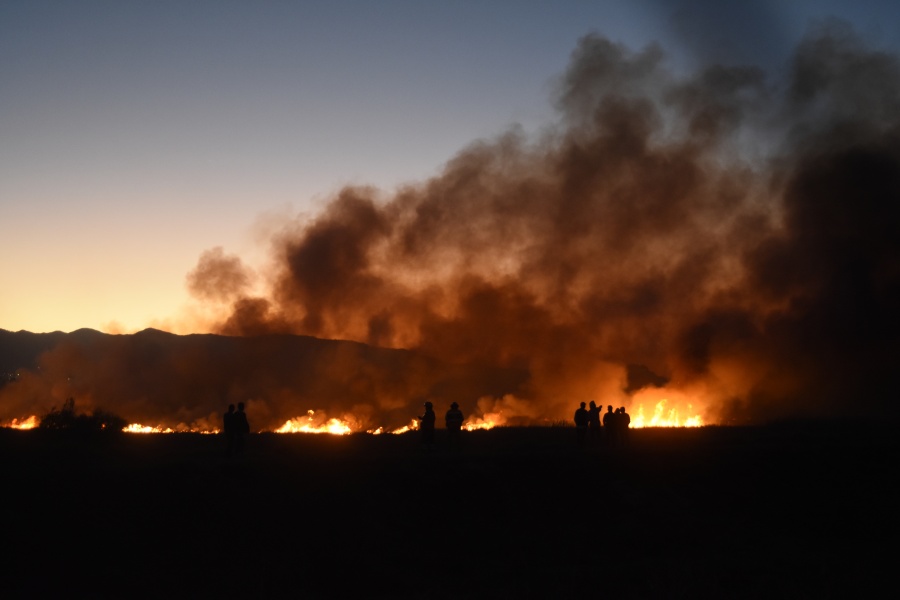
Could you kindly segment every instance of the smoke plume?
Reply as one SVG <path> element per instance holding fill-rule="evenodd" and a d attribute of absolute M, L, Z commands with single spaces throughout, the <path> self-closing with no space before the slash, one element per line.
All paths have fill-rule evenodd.
<path fill-rule="evenodd" d="M 561 118 L 537 140 L 515 129 L 489 141 L 476 141 L 448 162 L 440 175 L 387 196 L 369 188 L 345 188 L 315 220 L 287 223 L 277 240 L 269 295 L 237 299 L 217 330 L 232 335 L 290 332 L 418 351 L 445 361 L 527 369 L 531 377 L 516 393 L 552 415 L 567 415 L 576 400 L 595 398 L 619 405 L 640 385 L 628 376 L 642 369 L 652 376 L 645 382 L 693 393 L 714 421 L 757 420 L 801 414 L 826 415 L 891 410 L 886 374 L 897 359 L 900 203 L 900 74 L 897 57 L 870 50 L 844 26 L 831 22 L 810 33 L 794 52 L 788 81 L 769 81 L 758 67 L 713 66 L 689 78 L 666 71 L 664 53 L 657 45 L 635 52 L 593 34 L 580 40 L 554 98 Z"/>

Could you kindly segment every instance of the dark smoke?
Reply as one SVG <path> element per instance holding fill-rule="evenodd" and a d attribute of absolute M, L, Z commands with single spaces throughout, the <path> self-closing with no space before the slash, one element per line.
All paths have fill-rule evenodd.
<path fill-rule="evenodd" d="M 896 56 L 870 49 L 842 23 L 828 23 L 811 32 L 794 52 L 788 81 L 770 81 L 758 67 L 714 65 L 689 78 L 667 71 L 664 51 L 653 45 L 637 53 L 593 34 L 580 40 L 556 93 L 559 122 L 536 138 L 514 129 L 492 140 L 475 142 L 449 161 L 440 175 L 387 196 L 370 188 L 345 188 L 315 220 L 287 223 L 275 240 L 275 263 L 265 296 L 249 294 L 244 266 L 216 251 L 205 254 L 189 284 L 200 298 L 229 305 L 216 331 L 235 337 L 289 332 L 410 350 L 448 363 L 523 370 L 529 376 L 494 407 L 531 418 L 567 418 L 580 400 L 631 406 L 631 394 L 659 385 L 697 399 L 709 422 L 755 422 L 798 416 L 897 416 L 891 374 L 899 357 L 900 246 L 900 62 Z"/>

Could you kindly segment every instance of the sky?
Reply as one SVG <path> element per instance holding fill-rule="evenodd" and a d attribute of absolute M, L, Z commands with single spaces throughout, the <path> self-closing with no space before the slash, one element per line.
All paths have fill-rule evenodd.
<path fill-rule="evenodd" d="M 218 247 L 252 265 L 266 260 L 270 232 L 279 223 L 306 214 L 313 219 L 344 185 L 370 185 L 389 194 L 401 186 L 434 178 L 462 149 L 515 127 L 536 137 L 558 118 L 552 95 L 581 37 L 594 32 L 637 51 L 656 41 L 673 71 L 692 71 L 710 63 L 759 65 L 776 77 L 811 24 L 830 15 L 846 20 L 873 46 L 900 50 L 900 12 L 893 3 L 868 0 L 849 2 L 582 1 L 422 2 L 387 0 L 380 2 L 133 2 L 113 1 L 51 2 L 10 0 L 0 4 L 0 253 L 4 263 L 0 311 L 0 329 L 42 332 L 91 328 L 109 332 L 133 332 L 150 326 L 181 333 L 204 330 L 185 282 L 203 254 Z"/>

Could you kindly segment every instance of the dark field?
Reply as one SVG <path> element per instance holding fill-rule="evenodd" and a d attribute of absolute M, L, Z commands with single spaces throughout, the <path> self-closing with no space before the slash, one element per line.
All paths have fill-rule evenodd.
<path fill-rule="evenodd" d="M 415 433 L 400 436 L 252 435 L 243 458 L 226 460 L 221 437 L 189 434 L 112 436 L 86 439 L 51 432 L 0 430 L 0 454 L 4 468 L 2 597 L 84 596 L 105 597 L 359 597 L 444 598 L 661 597 L 814 598 L 883 596 L 895 568 L 898 503 L 897 432 L 896 428 L 798 423 L 760 428 L 649 429 L 632 431 L 629 447 L 617 452 L 596 445 L 577 453 L 570 428 L 514 428 L 465 433 L 461 453 L 448 453 L 440 431 L 434 453 L 423 453 Z"/>

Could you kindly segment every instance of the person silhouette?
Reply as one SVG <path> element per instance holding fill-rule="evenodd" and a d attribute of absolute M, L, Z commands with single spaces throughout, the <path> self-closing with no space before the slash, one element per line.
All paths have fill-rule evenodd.
<path fill-rule="evenodd" d="M 246 436 L 250 431 L 250 426 L 244 408 L 244 403 L 242 402 L 237 405 L 237 412 L 235 412 L 233 417 L 234 433 L 234 448 L 235 454 L 243 454 L 244 446 Z"/>
<path fill-rule="evenodd" d="M 601 408 L 597 406 L 594 400 L 589 403 L 588 418 L 588 426 L 590 433 L 590 437 L 595 440 L 599 440 L 601 435 L 601 418 L 600 414 Z"/>
<path fill-rule="evenodd" d="M 589 416 L 585 402 L 581 402 L 579 407 L 574 414 L 574 420 L 576 428 L 576 444 L 579 449 L 583 448 L 587 432 Z"/>
<path fill-rule="evenodd" d="M 235 447 L 235 425 L 234 421 L 235 415 L 235 404 L 229 404 L 228 409 L 223 415 L 223 433 L 225 437 L 226 447 L 226 456 L 230 457 L 233 455 Z"/>
<path fill-rule="evenodd" d="M 445 423 L 447 431 L 448 441 L 448 446 L 452 449 L 458 448 L 460 442 L 461 432 L 464 416 L 457 402 L 453 402 L 450 409 L 445 413 Z"/>
<path fill-rule="evenodd" d="M 620 441 L 623 446 L 627 445 L 629 436 L 630 435 L 629 430 L 631 419 L 630 415 L 626 411 L 624 406 L 620 408 L 619 420 L 620 436 Z"/>
<path fill-rule="evenodd" d="M 607 445 L 611 447 L 615 446 L 616 440 L 618 433 L 616 425 L 617 420 L 617 416 L 613 411 L 612 405 L 607 406 L 607 411 L 603 416 L 603 428 L 605 431 Z"/>
<path fill-rule="evenodd" d="M 421 439 L 425 449 L 430 450 L 433 448 L 435 432 L 435 424 L 436 416 L 433 408 L 433 404 L 429 401 L 424 402 L 425 411 L 422 416 L 417 417 L 420 422 Z"/>

